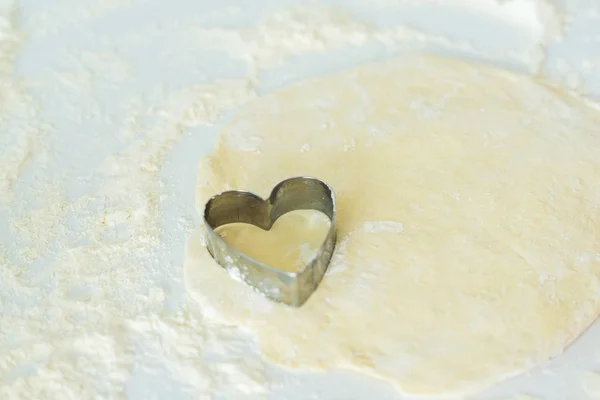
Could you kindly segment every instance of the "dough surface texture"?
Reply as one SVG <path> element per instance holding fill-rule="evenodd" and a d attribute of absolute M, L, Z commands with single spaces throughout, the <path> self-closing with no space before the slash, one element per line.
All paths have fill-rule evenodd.
<path fill-rule="evenodd" d="M 254 259 L 284 271 L 295 272 L 303 268 L 312 258 L 323 242 L 329 230 L 330 222 L 327 216 L 317 211 L 311 210 L 296 210 L 283 215 L 276 221 L 269 231 L 265 231 L 253 225 L 240 223 L 230 224 L 217 228 L 216 232 L 227 242 Z"/>
<path fill-rule="evenodd" d="M 560 94 L 528 77 L 478 64 L 427 57 L 409 57 L 362 66 L 285 88 L 247 105 L 223 131 L 217 148 L 201 162 L 197 192 L 198 210 L 213 194 L 236 187 L 266 196 L 277 182 L 293 175 L 319 176 L 334 188 L 337 198 L 338 245 L 327 275 L 309 301 L 299 310 L 270 302 L 230 276 L 212 260 L 202 244 L 200 229 L 189 241 L 186 258 L 186 280 L 190 293 L 213 317 L 245 328 L 255 336 L 263 354 L 278 365 L 308 369 L 351 369 L 390 381 L 402 392 L 430 396 L 471 392 L 528 369 L 560 353 L 596 319 L 600 305 L 600 116 L 578 98 Z"/>

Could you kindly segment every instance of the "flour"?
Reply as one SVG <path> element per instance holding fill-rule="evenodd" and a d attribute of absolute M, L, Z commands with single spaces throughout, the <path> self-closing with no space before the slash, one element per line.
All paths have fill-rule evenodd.
<path fill-rule="evenodd" d="M 581 374 L 580 378 L 581 386 L 584 392 L 592 399 L 600 399 L 600 374 L 596 372 L 590 371 L 586 371 Z"/>
<path fill-rule="evenodd" d="M 0 162 L 2 200 L 8 207 L 10 226 L 20 246 L 17 252 L 2 247 L 0 299 L 2 310 L 1 332 L 3 337 L 14 338 L 0 354 L 1 398 L 70 398 L 115 397 L 124 394 L 142 397 L 159 393 L 166 397 L 178 393 L 208 399 L 210 393 L 226 393 L 232 390 L 248 394 L 265 392 L 265 380 L 260 359 L 245 347 L 236 351 L 234 337 L 220 338 L 228 328 L 211 329 L 197 317 L 192 317 L 185 306 L 178 306 L 171 312 L 168 307 L 169 286 L 159 287 L 154 283 L 153 268 L 173 268 L 158 261 L 168 250 L 161 239 L 160 207 L 165 195 L 159 174 L 166 155 L 175 142 L 185 134 L 187 128 L 213 121 L 222 111 L 253 96 L 253 92 L 245 80 L 191 86 L 165 94 L 156 110 L 138 107 L 141 116 L 154 118 L 152 127 L 141 134 L 134 114 L 126 120 L 121 131 L 123 135 L 134 139 L 131 145 L 104 160 L 96 170 L 102 181 L 95 190 L 75 198 L 68 194 L 64 182 L 49 182 L 48 159 L 33 165 L 35 179 L 32 185 L 16 188 L 19 178 L 34 160 L 50 150 L 38 131 L 16 133 Z M 122 82 L 130 76 L 128 63 L 114 53 L 82 52 L 74 57 L 70 68 L 52 73 L 66 91 L 88 96 L 101 75 L 101 81 Z M 11 73 L 12 65 L 1 76 L 11 101 L 2 111 L 16 118 L 35 107 Z M 168 375 L 172 381 L 171 387 L 140 389 L 149 385 L 131 385 L 138 379 L 146 380 L 144 371 Z M 6 47 L 19 39 L 12 31 L 6 14 Z M 180 216 L 180 227 L 190 230 L 190 221 Z M 16 45 L 4 57 L 13 59 Z"/>
<path fill-rule="evenodd" d="M 13 73 L 15 57 L 21 45 L 21 38 L 14 29 L 13 23 L 14 11 L 11 1 L 0 2 L 0 117 L 3 121 L 3 129 L 6 133 L 0 136 L 0 205 L 6 205 L 12 201 L 14 197 L 13 184 L 20 176 L 30 161 L 42 151 L 43 143 L 42 135 L 35 117 L 37 110 L 35 105 L 30 98 L 23 83 L 15 79 Z M 22 118 L 30 119 L 27 124 Z"/>
<path fill-rule="evenodd" d="M 59 66 L 49 66 L 44 76 L 52 89 L 33 94 L 41 82 L 21 80 L 14 72 L 15 58 L 26 37 L 34 41 L 57 36 L 73 29 L 75 36 L 100 20 L 151 2 L 139 0 L 96 0 L 92 2 L 47 2 L 23 20 L 23 26 L 16 26 L 12 1 L 0 2 L 0 186 L 0 228 L 7 227 L 0 246 L 0 335 L 6 340 L 0 348 L 0 398 L 51 398 L 186 397 L 264 398 L 270 384 L 263 360 L 242 333 L 231 327 L 209 324 L 203 316 L 211 310 L 199 310 L 183 296 L 181 265 L 169 260 L 175 242 L 183 240 L 195 223 L 190 215 L 167 216 L 178 226 L 174 234 L 166 231 L 162 217 L 170 192 L 161 176 L 167 156 L 178 142 L 197 127 L 213 124 L 226 112 L 256 97 L 262 74 L 282 65 L 291 57 L 380 43 L 390 51 L 419 49 L 430 45 L 492 60 L 516 61 L 537 72 L 543 59 L 538 50 L 563 32 L 559 13 L 542 1 L 519 7 L 489 0 L 488 6 L 500 10 L 505 21 L 519 15 L 520 25 L 534 25 L 534 34 L 528 44 L 514 52 L 482 48 L 466 41 L 403 26 L 376 27 L 348 12 L 335 8 L 310 7 L 270 11 L 255 24 L 241 28 L 214 28 L 198 25 L 192 17 L 187 23 L 164 25 L 180 33 L 187 51 L 228 51 L 228 58 L 246 66 L 245 74 L 171 87 L 157 81 L 135 95 L 124 97 L 114 94 L 139 77 L 127 51 L 112 49 L 122 42 L 151 45 L 154 37 L 146 32 L 126 34 L 117 40 L 101 37 L 103 46 L 69 52 Z M 105 150 L 94 125 L 86 125 L 91 118 L 112 126 L 120 146 L 90 171 L 52 168 L 67 161 L 56 155 L 56 129 L 45 108 L 64 101 L 62 110 L 92 149 Z M 109 93 L 123 116 L 108 114 L 97 98 L 99 93 Z M 239 8 L 200 12 L 200 16 L 226 17 L 243 13 Z M 242 145 L 255 150 L 260 143 L 252 140 Z M 80 150 L 75 144 L 71 150 L 76 156 Z M 312 151 L 307 143 L 300 151 Z M 382 227 L 399 230 L 400 226 Z"/>
<path fill-rule="evenodd" d="M 522 394 L 520 394 L 513 397 L 507 398 L 503 400 L 539 400 L 539 398 L 528 395 Z M 500 400 L 502 399 L 497 399 Z"/>
<path fill-rule="evenodd" d="M 2 159 L 0 159 L 0 201 L 5 204 L 9 203 L 13 200 L 14 194 L 12 188 L 13 183 L 21 174 L 27 165 L 36 150 L 35 138 L 25 136 L 21 136 L 16 139 L 17 143 L 13 145 L 7 143 L 2 147 L 5 149 Z"/>
<path fill-rule="evenodd" d="M 486 57 L 492 60 L 510 60 L 526 64 L 532 72 L 538 72 L 544 61 L 543 46 L 560 36 L 563 29 L 562 20 L 556 10 L 543 1 L 529 2 L 514 2 L 517 6 L 502 7 L 495 1 L 478 2 L 462 1 L 465 3 L 492 13 L 502 10 L 499 17 L 537 27 L 530 47 L 520 52 L 504 51 L 497 52 L 492 49 L 475 45 L 467 41 L 461 41 L 444 36 L 428 33 L 402 25 L 389 28 L 377 28 L 359 20 L 336 8 L 309 7 L 276 13 L 267 17 L 256 27 L 242 30 L 193 28 L 185 33 L 201 49 L 220 50 L 226 49 L 231 57 L 245 61 L 251 65 L 251 71 L 255 74 L 262 70 L 280 65 L 288 56 L 311 52 L 341 48 L 349 46 L 360 46 L 372 42 L 379 42 L 394 50 L 438 46 L 466 54 Z"/>
<path fill-rule="evenodd" d="M 86 23 L 96 18 L 124 8 L 142 0 L 92 0 L 90 1 L 62 5 L 60 4 L 53 4 L 47 11 L 40 7 L 42 11 L 36 13 L 31 17 L 25 21 L 25 27 L 36 35 L 51 35 L 56 34 L 63 28 Z"/>

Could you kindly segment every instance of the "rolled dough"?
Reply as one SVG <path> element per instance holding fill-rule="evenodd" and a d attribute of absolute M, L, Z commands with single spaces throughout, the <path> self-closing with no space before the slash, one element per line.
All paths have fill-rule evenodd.
<path fill-rule="evenodd" d="M 402 393 L 432 395 L 470 392 L 527 369 L 558 354 L 594 321 L 600 305 L 600 116 L 578 98 L 561 94 L 525 76 L 477 64 L 426 57 L 406 58 L 357 68 L 285 88 L 248 105 L 222 132 L 218 147 L 201 163 L 197 195 L 199 209 L 209 196 L 230 188 L 249 189 L 265 196 L 278 181 L 296 175 L 315 175 L 332 185 L 337 194 L 339 243 L 329 271 L 315 294 L 300 310 L 272 303 L 230 277 L 214 263 L 201 244 L 201 230 L 189 240 L 185 273 L 190 294 L 214 317 L 245 328 L 254 334 L 264 355 L 279 365 L 311 369 L 348 368 L 391 381 Z"/>
<path fill-rule="evenodd" d="M 275 222 L 269 231 L 248 224 L 238 223 L 229 224 L 217 228 L 216 232 L 227 242 L 247 255 L 268 265 L 285 271 L 294 272 L 304 267 L 311 259 L 326 237 L 330 227 L 330 222 L 327 216 L 317 211 L 309 210 L 296 210 L 283 215 Z"/>

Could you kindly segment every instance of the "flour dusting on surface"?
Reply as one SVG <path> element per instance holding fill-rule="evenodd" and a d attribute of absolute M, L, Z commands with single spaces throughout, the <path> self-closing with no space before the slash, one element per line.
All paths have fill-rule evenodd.
<path fill-rule="evenodd" d="M 175 198 L 186 196 L 174 189 L 181 172 L 168 172 L 177 148 L 190 136 L 208 135 L 231 111 L 257 96 L 263 74 L 285 65 L 293 58 L 380 43 L 388 52 L 417 50 L 431 46 L 491 60 L 517 62 L 534 71 L 554 66 L 539 52 L 563 33 L 561 14 L 544 2 L 503 11 L 508 16 L 522 15 L 523 27 L 532 22 L 534 34 L 526 46 L 515 51 L 484 48 L 442 32 L 430 32 L 405 25 L 378 27 L 350 12 L 334 7 L 302 7 L 266 11 L 252 24 L 241 27 L 226 23 L 221 27 L 197 22 L 209 15 L 227 22 L 243 13 L 237 7 L 209 11 L 198 9 L 196 17 L 180 22 L 170 15 L 162 17 L 134 32 L 97 28 L 104 18 L 135 15 L 161 4 L 145 0 L 97 0 L 90 2 L 48 2 L 26 15 L 10 1 L 0 1 L 0 230 L 0 335 L 5 339 L 0 351 L 0 398 L 139 398 L 258 399 L 267 397 L 272 384 L 268 366 L 242 331 L 216 322 L 209 310 L 186 299 L 181 268 L 183 242 L 198 220 L 193 213 L 192 196 L 177 203 Z M 152 63 L 170 66 L 176 55 L 191 55 L 166 83 L 148 77 L 148 61 L 134 61 L 137 52 L 150 48 Z M 582 79 L 573 64 L 560 62 L 555 69 L 572 74 L 569 85 L 580 87 L 598 71 L 599 60 L 586 60 Z M 222 69 L 215 76 L 197 59 L 209 60 L 225 51 Z M 364 228 L 402 232 L 402 225 L 385 223 Z M 260 138 L 235 143 L 253 152 L 260 148 Z M 88 40 L 90 35 L 99 39 L 75 50 L 73 36 Z M 45 41 L 67 35 L 65 48 Z M 53 49 L 40 63 L 32 54 L 45 54 L 40 48 Z M 173 55 L 168 39 L 183 46 Z M 165 211 L 173 202 L 179 205 L 168 215 Z M 192 81 L 177 80 L 189 71 Z M 17 54 L 30 57 L 17 65 Z M 333 263 L 331 273 L 344 266 Z M 196 165 L 185 166 L 193 175 Z M 310 152 L 309 143 L 299 149 Z"/>

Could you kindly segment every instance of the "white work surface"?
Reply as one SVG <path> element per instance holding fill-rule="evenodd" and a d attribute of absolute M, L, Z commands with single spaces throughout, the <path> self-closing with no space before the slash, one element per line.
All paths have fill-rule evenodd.
<path fill-rule="evenodd" d="M 224 79 L 246 84 L 259 95 L 300 80 L 364 62 L 401 55 L 414 50 L 480 60 L 534 74 L 560 86 L 600 98 L 600 3 L 596 1 L 505 1 L 483 0 L 413 1 L 167 0 L 21 0 L 0 2 L 7 23 L 0 27 L 1 58 L 0 181 L 0 264 L 3 270 L 0 278 L 0 398 L 89 398 L 174 399 L 201 398 L 230 399 L 401 399 L 397 392 L 387 383 L 345 371 L 318 373 L 290 371 L 262 362 L 267 393 L 219 381 L 223 375 L 199 372 L 204 364 L 219 363 L 206 356 L 210 342 L 195 342 L 193 330 L 202 323 L 190 323 L 188 353 L 178 348 L 169 353 L 169 336 L 161 326 L 179 315 L 198 315 L 198 308 L 186 294 L 183 273 L 185 239 L 200 221 L 193 203 L 198 159 L 213 147 L 218 132 L 239 106 L 235 101 L 218 107 L 211 105 Z M 582 384 L 600 364 L 600 325 L 596 324 L 562 355 L 546 365 L 492 388 L 476 399 L 509 398 L 521 394 L 546 399 L 587 399 Z M 75 271 L 67 270 L 68 255 L 94 246 L 106 250 L 108 245 L 119 247 L 127 262 L 136 263 L 135 275 L 122 276 L 117 265 L 87 274 L 85 261 Z M 132 217 L 154 215 L 155 233 L 139 240 L 139 252 L 134 244 L 120 245 L 130 229 L 122 221 Z M 65 355 L 70 345 L 84 342 L 87 334 L 97 354 L 80 356 L 91 361 L 84 365 Z M 142 339 L 128 336 L 127 327 L 152 320 Z M 82 394 L 60 389 L 68 379 L 81 379 Z M 197 395 L 200 376 L 213 379 L 204 398 Z M 105 355 L 98 337 L 121 343 L 137 342 L 140 347 L 111 344 Z M 131 194 L 117 201 L 108 191 L 125 192 L 131 184 Z M 110 228 L 88 231 L 98 218 Z M 228 38 L 230 47 L 222 47 L 211 35 Z M 135 202 L 148 190 L 147 209 Z M 98 312 L 98 331 L 94 333 L 90 319 Z M 248 340 L 248 357 L 258 358 Z M 83 285 L 63 287 L 61 282 L 77 282 Z M 119 188 L 119 180 L 135 179 Z M 66 377 L 71 369 L 80 375 Z M 79 306 L 82 315 L 72 315 Z"/>

